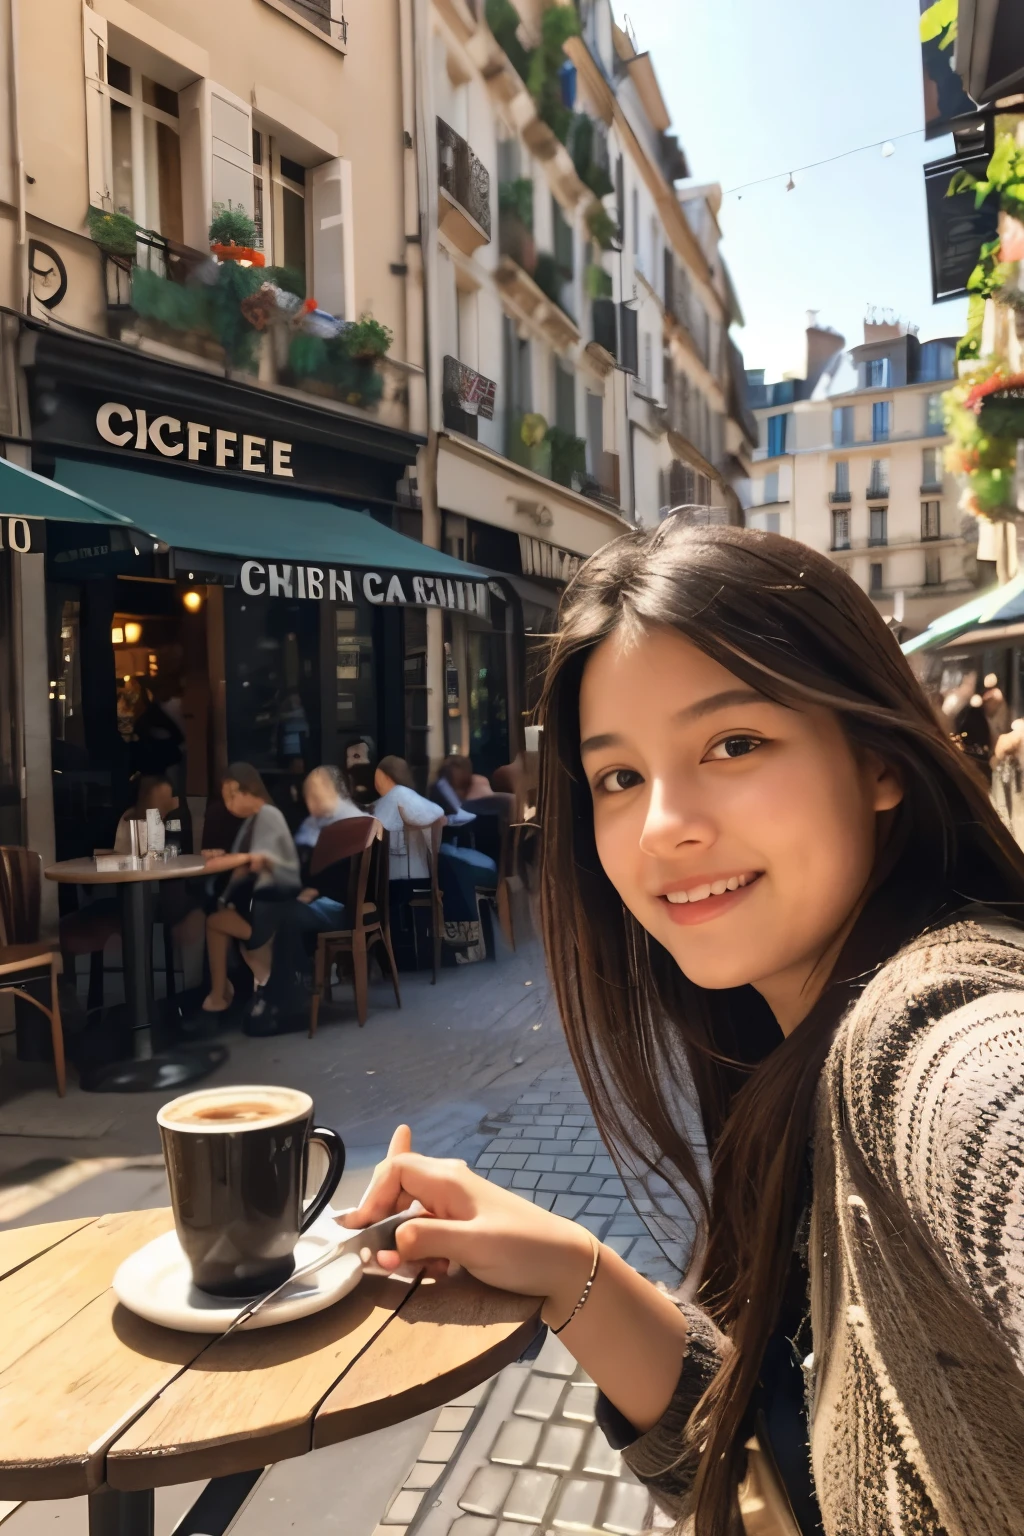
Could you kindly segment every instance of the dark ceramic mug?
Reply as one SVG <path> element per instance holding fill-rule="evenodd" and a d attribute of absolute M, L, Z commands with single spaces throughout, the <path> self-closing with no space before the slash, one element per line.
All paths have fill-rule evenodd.
<path fill-rule="evenodd" d="M 209 1294 L 242 1298 L 262 1294 L 287 1281 L 295 1266 L 294 1252 L 299 1235 L 325 1210 L 339 1183 L 345 1164 L 345 1146 L 337 1132 L 313 1125 L 313 1101 L 307 1094 L 287 1087 L 236 1086 L 195 1091 L 163 1105 L 157 1116 L 163 1148 L 178 1239 L 190 1265 L 194 1284 Z M 313 1199 L 303 1209 L 309 1143 L 320 1142 L 329 1157 L 327 1175 Z"/>

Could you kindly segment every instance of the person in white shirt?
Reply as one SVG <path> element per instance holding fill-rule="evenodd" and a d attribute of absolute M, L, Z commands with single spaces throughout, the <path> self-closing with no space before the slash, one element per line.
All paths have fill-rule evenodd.
<path fill-rule="evenodd" d="M 334 765 L 321 765 L 310 772 L 303 785 L 303 796 L 309 813 L 295 833 L 295 842 L 299 849 L 312 849 L 318 840 L 320 832 L 327 826 L 341 820 L 366 815 L 353 801 L 342 771 Z"/>

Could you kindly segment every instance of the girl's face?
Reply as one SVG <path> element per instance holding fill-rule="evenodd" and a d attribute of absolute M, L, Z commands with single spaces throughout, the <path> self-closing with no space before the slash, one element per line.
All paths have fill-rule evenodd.
<path fill-rule="evenodd" d="M 596 844 L 603 868 L 631 913 L 672 955 L 685 975 L 702 988 L 723 989 L 751 983 L 766 998 L 784 1031 L 793 1028 L 809 1009 L 865 893 L 875 859 L 877 814 L 897 806 L 903 793 L 892 771 L 872 754 L 856 756 L 835 714 L 824 708 L 791 709 L 770 702 L 670 628 L 649 631 L 631 642 L 614 633 L 597 648 L 586 665 L 580 694 L 581 756 L 593 799 Z"/>
<path fill-rule="evenodd" d="M 334 811 L 340 797 L 334 785 L 326 774 L 315 772 L 307 777 L 303 790 L 306 806 L 311 815 L 315 817 L 325 817 Z"/>

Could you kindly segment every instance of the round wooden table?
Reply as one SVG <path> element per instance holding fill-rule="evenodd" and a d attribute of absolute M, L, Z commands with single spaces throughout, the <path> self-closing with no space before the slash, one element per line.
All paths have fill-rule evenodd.
<path fill-rule="evenodd" d="M 485 1287 L 465 1274 L 430 1283 L 366 1276 L 349 1296 L 314 1317 L 221 1339 L 163 1329 L 130 1313 L 117 1302 L 109 1285 L 121 1260 L 174 1225 L 169 1209 L 67 1221 L 0 1232 L 0 1496 L 0 1500 L 39 1500 L 89 1495 L 90 1536 L 153 1536 L 153 1488 L 211 1478 L 199 1499 L 204 1519 L 185 1528 L 212 1533 L 222 1532 L 267 1465 L 412 1418 L 467 1391 L 519 1357 L 540 1328 L 540 1301 Z"/>
<path fill-rule="evenodd" d="M 198 1045 L 177 1051 L 169 1049 L 170 1041 L 162 1038 L 160 1019 L 154 1004 L 152 953 L 152 914 L 149 896 L 153 883 L 203 876 L 206 864 L 200 855 L 132 857 L 112 854 L 103 858 L 118 861 L 118 868 L 98 868 L 96 858 L 81 858 L 61 862 L 44 869 L 46 878 L 62 884 L 118 886 L 120 901 L 125 1002 L 132 1031 L 132 1059 L 84 1070 L 79 1081 L 87 1091 L 128 1092 L 178 1089 L 207 1075 L 228 1057 L 224 1045 Z"/>

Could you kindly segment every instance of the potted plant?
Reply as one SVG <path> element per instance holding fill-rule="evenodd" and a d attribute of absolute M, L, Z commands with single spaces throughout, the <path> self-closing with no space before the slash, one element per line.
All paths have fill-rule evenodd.
<path fill-rule="evenodd" d="M 393 334 L 390 329 L 367 314 L 345 328 L 343 336 L 347 353 L 355 361 L 365 363 L 375 362 L 387 355 L 393 340 Z"/>
<path fill-rule="evenodd" d="M 138 227 L 129 214 L 90 207 L 87 212 L 87 222 L 90 237 L 96 245 L 108 255 L 135 257 Z"/>
<path fill-rule="evenodd" d="M 613 282 L 611 274 L 606 271 L 603 266 L 592 261 L 585 269 L 585 288 L 587 295 L 591 300 L 606 299 L 611 298 L 613 293 Z"/>
<path fill-rule="evenodd" d="M 255 247 L 256 224 L 241 205 L 233 205 L 230 200 L 226 204 L 218 203 L 214 205 L 215 215 L 209 229 L 211 251 L 222 261 L 235 260 L 244 266 L 261 267 L 265 265 L 265 254 Z"/>
<path fill-rule="evenodd" d="M 590 205 L 585 216 L 586 225 L 591 238 L 601 251 L 609 251 L 614 249 L 619 238 L 619 229 L 615 220 L 600 201 L 595 201 Z"/>
<path fill-rule="evenodd" d="M 565 61 L 564 46 L 568 39 L 580 34 L 580 22 L 573 6 L 554 5 L 544 13 L 541 23 L 541 43 L 531 56 L 526 83 L 534 100 L 539 117 L 548 125 L 562 143 L 566 143 L 573 120 L 573 109 L 566 105 L 561 69 Z"/>

